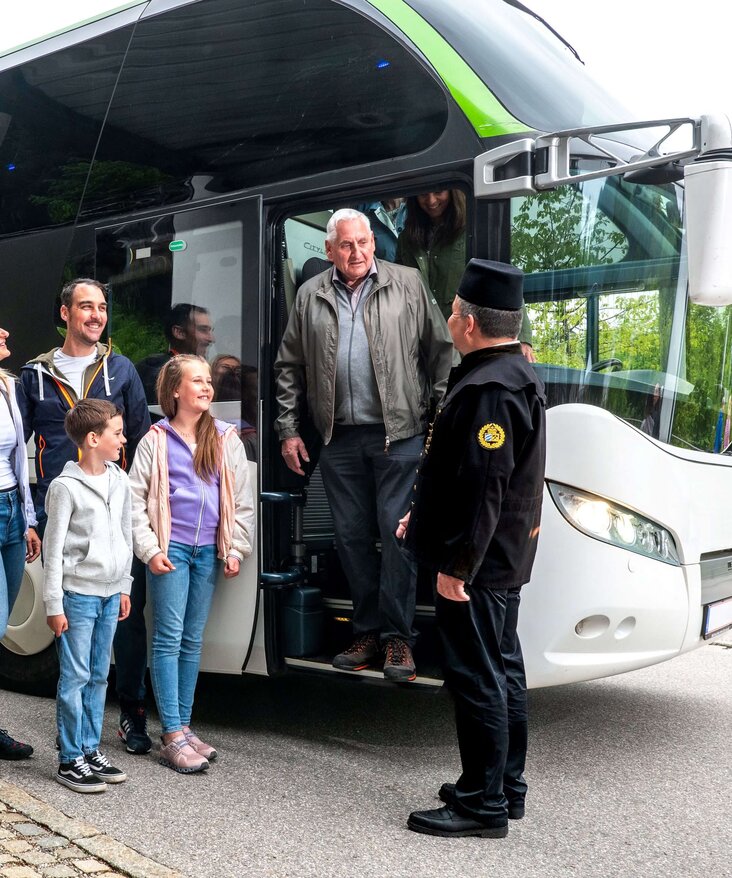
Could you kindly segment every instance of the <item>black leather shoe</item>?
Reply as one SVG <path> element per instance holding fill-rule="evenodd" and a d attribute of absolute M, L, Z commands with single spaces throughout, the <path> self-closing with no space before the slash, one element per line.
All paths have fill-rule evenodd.
<path fill-rule="evenodd" d="M 438 795 L 442 801 L 449 805 L 453 805 L 455 801 L 455 784 L 445 783 L 440 788 Z M 523 819 L 525 814 L 524 802 L 509 802 L 508 807 L 508 818 L 514 820 Z"/>
<path fill-rule="evenodd" d="M 439 809 L 412 812 L 407 823 L 409 830 L 441 837 L 463 837 L 502 838 L 508 836 L 508 825 L 488 826 L 472 819 L 461 815 L 455 812 L 449 804 Z"/>

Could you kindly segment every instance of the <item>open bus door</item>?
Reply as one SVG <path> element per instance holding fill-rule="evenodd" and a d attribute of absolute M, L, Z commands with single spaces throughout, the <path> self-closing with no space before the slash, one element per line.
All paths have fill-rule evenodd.
<path fill-rule="evenodd" d="M 143 380 L 153 422 L 163 417 L 153 391 L 157 374 L 172 352 L 196 352 L 210 362 L 214 383 L 213 416 L 235 425 L 246 448 L 257 509 L 260 448 L 259 364 L 262 239 L 262 202 L 259 196 L 221 205 L 129 219 L 96 229 L 96 278 L 110 285 L 109 310 L 109 333 L 115 349 L 131 359 Z M 240 673 L 251 659 L 258 606 L 258 534 L 255 534 L 253 555 L 242 564 L 239 576 L 228 580 L 220 573 L 204 639 L 201 671 Z M 257 671 L 261 660 L 255 655 L 251 663 Z"/>

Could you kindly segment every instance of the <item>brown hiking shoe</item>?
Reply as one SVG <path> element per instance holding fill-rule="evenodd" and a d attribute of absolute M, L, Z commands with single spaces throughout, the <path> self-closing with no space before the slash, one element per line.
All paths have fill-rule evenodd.
<path fill-rule="evenodd" d="M 378 636 L 374 634 L 366 634 L 356 638 L 352 645 L 344 651 L 333 658 L 332 665 L 336 668 L 344 670 L 357 671 L 368 667 L 372 660 L 378 658 L 381 652 Z"/>
<path fill-rule="evenodd" d="M 384 678 L 393 681 L 413 681 L 416 677 L 416 671 L 411 649 L 407 643 L 398 638 L 390 638 L 386 644 L 386 657 L 384 665 Z"/>

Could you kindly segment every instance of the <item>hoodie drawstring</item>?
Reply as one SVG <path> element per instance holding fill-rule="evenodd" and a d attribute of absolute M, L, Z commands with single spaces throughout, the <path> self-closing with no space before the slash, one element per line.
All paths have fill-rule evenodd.
<path fill-rule="evenodd" d="M 107 397 L 111 397 L 111 390 L 107 366 L 108 356 L 103 356 L 103 373 L 105 390 Z"/>
<path fill-rule="evenodd" d="M 35 364 L 35 366 L 39 387 L 39 401 L 44 401 L 43 374 L 42 368 L 42 364 L 39 362 Z"/>

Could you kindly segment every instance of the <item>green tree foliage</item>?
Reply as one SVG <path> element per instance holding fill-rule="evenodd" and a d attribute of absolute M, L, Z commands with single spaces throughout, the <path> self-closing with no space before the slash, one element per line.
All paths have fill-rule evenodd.
<path fill-rule="evenodd" d="M 89 161 L 76 161 L 63 165 L 57 178 L 48 182 L 46 194 L 31 196 L 30 200 L 33 204 L 46 206 L 50 219 L 55 223 L 73 222 L 76 217 L 82 196 L 91 201 L 99 201 L 111 193 L 142 191 L 167 181 L 171 178 L 155 168 L 119 161 L 95 161 L 91 175 Z"/>

